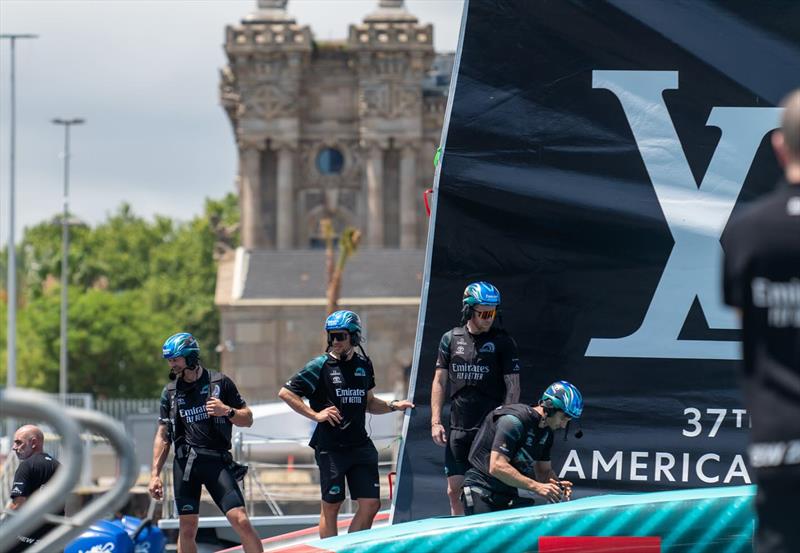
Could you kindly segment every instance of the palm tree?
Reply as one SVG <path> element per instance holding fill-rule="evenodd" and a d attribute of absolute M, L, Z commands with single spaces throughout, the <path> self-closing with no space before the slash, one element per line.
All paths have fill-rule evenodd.
<path fill-rule="evenodd" d="M 321 231 L 326 247 L 326 263 L 327 285 L 326 295 L 327 303 L 327 314 L 333 313 L 337 309 L 341 288 L 341 284 L 345 266 L 349 258 L 357 251 L 362 234 L 359 229 L 352 227 L 345 227 L 338 239 L 339 253 L 338 260 L 334 264 L 334 248 L 336 236 L 331 218 L 327 217 L 322 219 L 320 223 Z"/>

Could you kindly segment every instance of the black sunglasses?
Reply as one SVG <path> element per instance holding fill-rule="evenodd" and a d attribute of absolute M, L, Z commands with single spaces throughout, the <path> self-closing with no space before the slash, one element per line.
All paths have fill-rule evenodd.
<path fill-rule="evenodd" d="M 329 338 L 333 341 L 346 341 L 350 335 L 346 332 L 332 332 L 330 333 L 329 334 Z"/>

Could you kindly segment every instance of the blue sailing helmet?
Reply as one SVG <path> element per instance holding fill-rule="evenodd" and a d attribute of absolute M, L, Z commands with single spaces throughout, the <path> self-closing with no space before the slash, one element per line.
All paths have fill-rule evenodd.
<path fill-rule="evenodd" d="M 347 330 L 351 337 L 351 343 L 354 347 L 360 345 L 362 328 L 359 316 L 354 312 L 347 310 L 339 310 L 329 315 L 326 320 L 325 325 L 326 332 L 341 330 Z M 331 344 L 329 337 L 329 347 Z"/>
<path fill-rule="evenodd" d="M 476 305 L 495 306 L 500 306 L 500 292 L 496 287 L 489 283 L 484 281 L 469 284 L 465 289 L 463 296 L 463 305 L 471 307 Z"/>
<path fill-rule="evenodd" d="M 200 350 L 199 345 L 195 338 L 190 333 L 182 332 L 170 336 L 164 343 L 162 350 L 162 356 L 165 360 L 180 357 L 186 358 L 187 365 L 192 366 L 199 356 Z"/>
<path fill-rule="evenodd" d="M 547 407 L 555 409 L 561 410 L 569 417 L 573 419 L 579 419 L 583 410 L 583 401 L 581 393 L 575 386 L 568 382 L 561 380 L 553 383 L 546 389 L 541 398 L 541 403 Z"/>
<path fill-rule="evenodd" d="M 339 330 L 347 330 L 350 334 L 360 333 L 362 330 L 360 318 L 356 313 L 348 310 L 339 310 L 329 315 L 326 320 L 325 325 L 325 329 L 327 332 Z"/>

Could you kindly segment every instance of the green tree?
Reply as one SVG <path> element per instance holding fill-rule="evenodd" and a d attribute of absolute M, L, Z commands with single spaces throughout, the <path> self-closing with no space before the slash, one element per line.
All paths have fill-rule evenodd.
<path fill-rule="evenodd" d="M 202 357 L 207 365 L 216 366 L 218 358 L 215 348 L 219 338 L 219 319 L 214 300 L 218 256 L 238 245 L 238 199 L 233 193 L 219 200 L 207 200 L 204 214 L 184 223 L 160 216 L 150 221 L 135 215 L 128 204 L 124 204 L 105 221 L 93 228 L 86 225 L 71 225 L 68 352 L 69 356 L 69 389 L 73 392 L 91 392 L 104 397 L 142 397 L 155 395 L 163 384 L 166 369 L 159 350 L 167 335 L 184 330 L 193 333 L 201 343 Z M 61 221 L 57 218 L 25 229 L 19 249 L 18 374 L 17 385 L 57 391 L 60 333 Z M 5 316 L 0 324 L 0 375 L 5 383 Z M 5 314 L 5 296 L 3 292 L 0 301 Z"/>

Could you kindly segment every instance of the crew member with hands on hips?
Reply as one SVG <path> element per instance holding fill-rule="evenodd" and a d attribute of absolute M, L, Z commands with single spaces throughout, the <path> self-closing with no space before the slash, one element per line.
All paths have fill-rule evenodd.
<path fill-rule="evenodd" d="M 320 471 L 321 502 L 320 537 L 324 538 L 337 535 L 337 516 L 345 496 L 345 483 L 349 489 L 351 499 L 357 501 L 358 507 L 349 527 L 348 533 L 369 529 L 380 507 L 380 489 L 378 467 L 378 453 L 366 430 L 366 413 L 382 414 L 414 408 L 413 403 L 407 400 L 394 400 L 386 402 L 374 396 L 375 378 L 372 364 L 362 347 L 362 327 L 360 317 L 352 311 L 340 310 L 328 316 L 325 323 L 328 345 L 326 353 L 312 359 L 280 389 L 278 396 L 296 412 L 317 423 L 309 445 L 315 450 L 315 458 Z M 303 398 L 308 398 L 309 404 L 304 403 Z"/>

